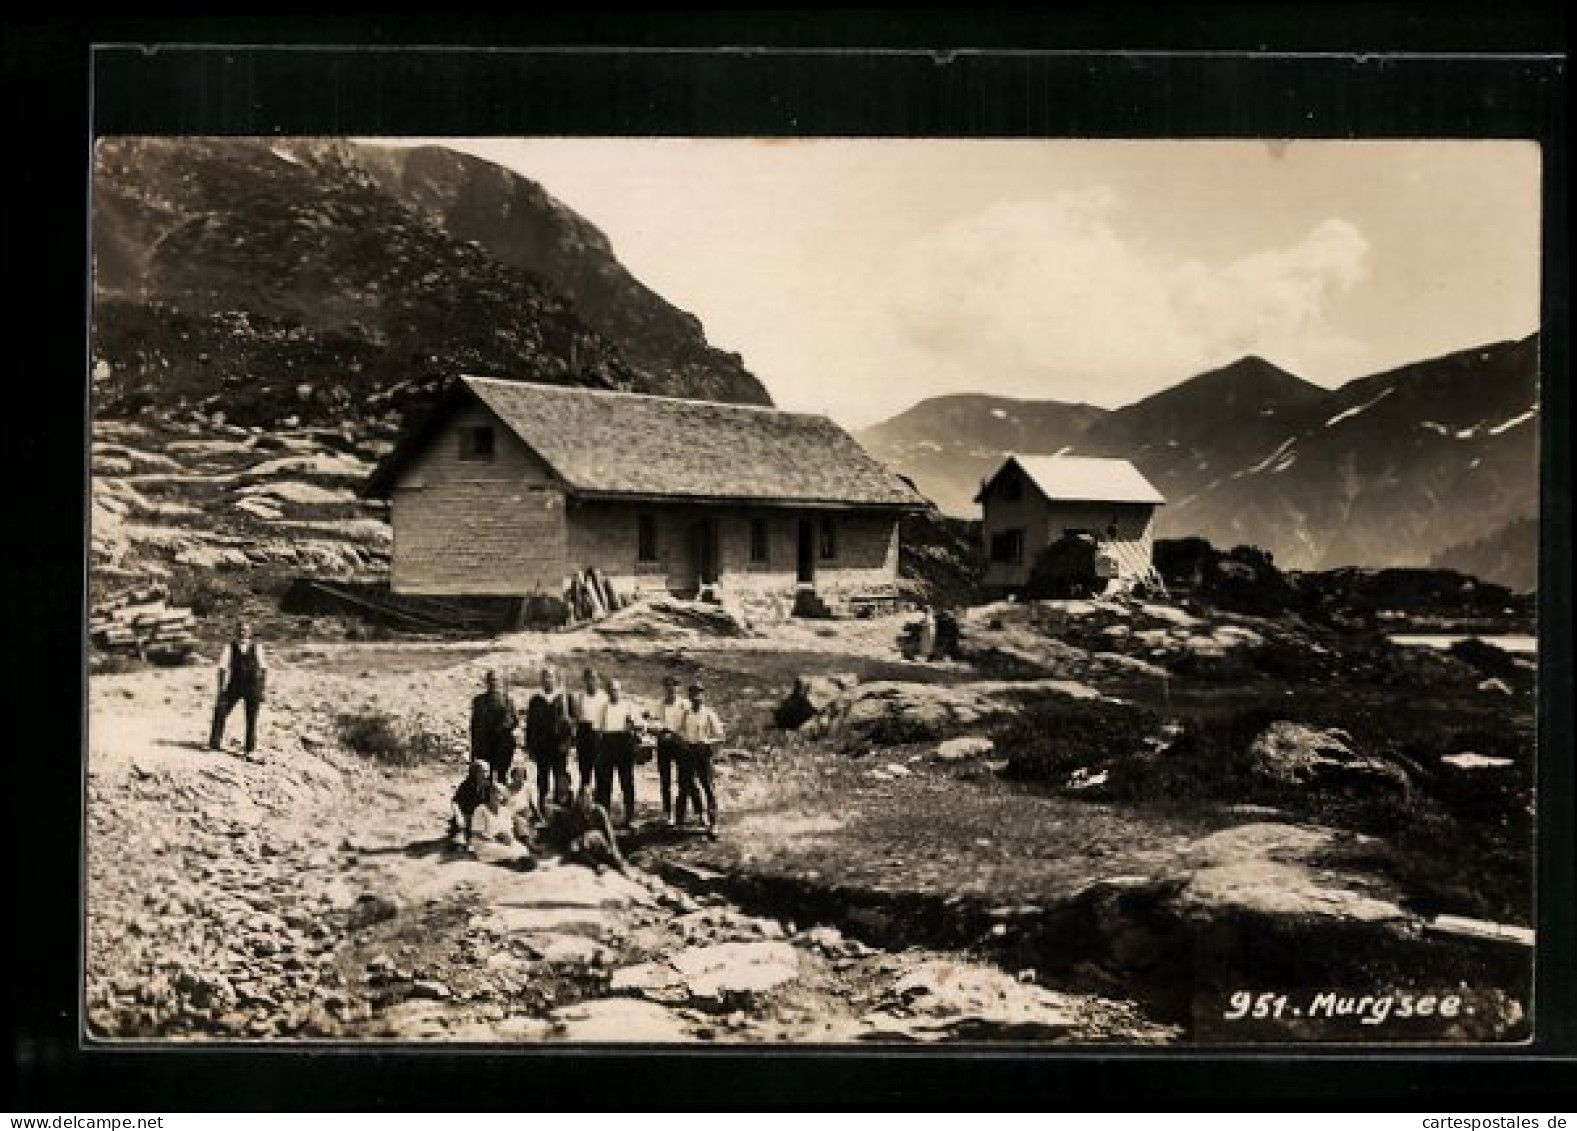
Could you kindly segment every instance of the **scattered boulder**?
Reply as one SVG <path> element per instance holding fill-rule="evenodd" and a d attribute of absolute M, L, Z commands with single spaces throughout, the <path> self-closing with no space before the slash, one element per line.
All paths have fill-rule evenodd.
<path fill-rule="evenodd" d="M 1054 1037 L 1068 1033 L 1081 1019 L 1072 999 L 1016 978 L 994 967 L 944 960 L 922 962 L 896 979 L 875 1009 L 861 1019 L 871 1027 L 873 1039 L 909 1039 L 923 1042 L 991 1037 L 1029 1039 Z"/>
<path fill-rule="evenodd" d="M 939 744 L 935 756 L 942 761 L 954 761 L 988 757 L 995 751 L 995 744 L 991 739 L 983 736 L 962 736 L 946 740 Z"/>
<path fill-rule="evenodd" d="M 858 683 L 858 677 L 851 674 L 837 674 L 829 676 L 799 676 L 790 692 L 780 702 L 774 712 L 773 725 L 779 729 L 797 730 L 820 715 Z"/>
<path fill-rule="evenodd" d="M 1354 877 L 1320 864 L 1346 843 L 1361 848 L 1368 838 L 1355 838 L 1328 828 L 1264 822 L 1228 828 L 1196 842 L 1188 852 L 1193 871 L 1174 897 L 1176 909 L 1188 918 L 1209 919 L 1246 914 L 1276 919 L 1374 924 L 1404 938 L 1417 935 L 1421 923 L 1363 877 Z"/>
<path fill-rule="evenodd" d="M 1350 735 L 1340 729 L 1323 730 L 1296 722 L 1277 720 L 1255 738 L 1250 749 L 1253 772 L 1283 784 L 1298 786 L 1376 786 L 1405 793 L 1411 784 L 1406 773 L 1398 765 L 1354 752 Z"/>
<path fill-rule="evenodd" d="M 814 733 L 834 734 L 876 745 L 895 745 L 936 740 L 951 732 L 1008 712 L 1027 699 L 1053 694 L 1073 699 L 1099 699 L 1099 693 L 1085 684 L 1069 680 L 1046 679 L 1022 681 L 984 681 L 953 686 L 901 681 L 874 681 L 857 685 L 832 702 L 810 725 Z"/>

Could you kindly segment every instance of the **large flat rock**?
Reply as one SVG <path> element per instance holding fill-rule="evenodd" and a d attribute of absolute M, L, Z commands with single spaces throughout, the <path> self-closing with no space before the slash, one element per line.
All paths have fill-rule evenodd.
<path fill-rule="evenodd" d="M 634 998 L 618 997 L 579 1003 L 556 1010 L 552 1016 L 563 1028 L 554 1036 L 561 1041 L 595 1043 L 650 1043 L 684 1041 L 692 1039 L 682 1019 L 663 1005 Z"/>
<path fill-rule="evenodd" d="M 686 987 L 693 997 L 720 999 L 728 995 L 765 992 L 792 980 L 799 975 L 799 955 L 790 944 L 780 941 L 732 942 L 684 949 L 673 955 L 669 962 L 684 978 Z"/>

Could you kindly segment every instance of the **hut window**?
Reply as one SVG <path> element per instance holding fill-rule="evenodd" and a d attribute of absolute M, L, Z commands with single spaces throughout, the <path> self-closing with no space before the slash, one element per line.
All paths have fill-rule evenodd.
<path fill-rule="evenodd" d="M 831 560 L 837 558 L 837 532 L 834 520 L 830 517 L 822 519 L 820 524 L 819 555 L 822 560 Z"/>
<path fill-rule="evenodd" d="M 1021 527 L 994 532 L 991 536 L 989 551 L 990 561 L 998 563 L 1020 564 L 1023 560 L 1024 540 L 1025 531 Z"/>
<path fill-rule="evenodd" d="M 750 561 L 755 564 L 766 564 L 769 559 L 769 549 L 768 526 L 766 520 L 761 518 L 755 518 L 750 521 Z"/>
<path fill-rule="evenodd" d="M 640 514 L 637 518 L 637 560 L 642 563 L 654 563 L 658 561 L 658 549 L 657 524 L 655 516 L 651 514 Z"/>
<path fill-rule="evenodd" d="M 495 454 L 494 429 L 488 425 L 462 427 L 459 432 L 460 440 L 459 458 L 463 461 L 492 461 Z"/>
<path fill-rule="evenodd" d="M 1016 474 L 1009 473 L 1002 482 L 1001 495 L 1004 501 L 1019 501 L 1022 497 L 1022 483 Z"/>

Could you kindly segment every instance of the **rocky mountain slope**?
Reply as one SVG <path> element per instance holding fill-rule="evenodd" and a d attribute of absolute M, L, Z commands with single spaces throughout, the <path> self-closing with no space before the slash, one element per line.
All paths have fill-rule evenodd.
<path fill-rule="evenodd" d="M 1482 537 L 1467 543 L 1450 546 L 1437 552 L 1431 561 L 1432 566 L 1457 570 L 1477 577 L 1492 579 L 1517 591 L 1526 592 L 1536 589 L 1538 582 L 1538 522 L 1533 516 L 1516 519 Z"/>
<path fill-rule="evenodd" d="M 178 601 L 218 604 L 296 573 L 377 575 L 386 564 L 389 532 L 380 512 L 355 498 L 355 489 L 398 432 L 454 375 L 465 373 L 758 403 L 770 398 L 737 358 L 708 348 L 698 322 L 649 291 L 624 271 L 603 234 L 534 184 L 506 170 L 440 149 L 392 150 L 329 140 L 230 138 L 104 138 L 97 144 L 93 189 L 93 580 L 96 593 L 149 580 L 167 583 Z"/>
<path fill-rule="evenodd" d="M 732 402 L 770 404 L 769 396 L 736 355 L 709 347 L 697 317 L 676 308 L 638 281 L 620 264 L 606 236 L 578 214 L 553 199 L 540 185 L 500 166 L 443 147 L 387 148 L 360 146 L 353 157 L 393 197 L 427 218 L 458 242 L 473 241 L 502 264 L 548 279 L 572 300 L 579 315 L 594 330 L 617 345 L 643 390 Z"/>
<path fill-rule="evenodd" d="M 698 324 L 630 279 L 599 232 L 530 182 L 484 162 L 424 150 L 419 158 L 339 141 L 226 138 L 107 138 L 98 143 L 94 183 L 94 385 L 96 413 L 115 418 L 151 407 L 162 412 L 219 411 L 233 424 L 356 423 L 421 404 L 441 382 L 460 372 L 767 403 L 767 395 L 736 358 L 707 349 Z M 486 243 L 476 238 L 490 223 L 496 232 Z"/>
<path fill-rule="evenodd" d="M 1536 525 L 1537 508 L 1538 339 L 1537 335 L 1416 363 L 1325 391 L 1254 357 L 1197 377 L 1129 406 L 1067 425 L 1069 405 L 1040 405 L 1052 422 L 1039 439 L 997 429 L 989 404 L 969 405 L 974 419 L 959 419 L 958 405 L 928 402 L 864 434 L 871 447 L 957 514 L 961 497 L 973 494 L 982 471 L 1007 451 L 1118 456 L 1132 460 L 1169 500 L 1158 525 L 1163 536 L 1201 535 L 1218 545 L 1255 544 L 1265 548 L 1286 568 L 1450 564 L 1451 548 L 1489 538 L 1504 548 L 1476 559 L 1486 579 L 1519 586 L 1531 584 Z M 927 463 L 920 455 L 956 442 L 954 437 L 970 437 L 967 458 Z M 902 445 L 884 443 L 901 430 Z"/>

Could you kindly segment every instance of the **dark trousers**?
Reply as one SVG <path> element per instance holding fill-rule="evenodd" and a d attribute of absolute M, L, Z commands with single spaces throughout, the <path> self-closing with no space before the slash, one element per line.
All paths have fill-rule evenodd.
<path fill-rule="evenodd" d="M 448 836 L 453 837 L 463 832 L 465 841 L 468 845 L 472 838 L 475 810 L 480 806 L 474 806 L 468 809 L 461 809 L 461 818 L 463 825 L 457 820 L 452 809 L 450 815 L 448 829 Z"/>
<path fill-rule="evenodd" d="M 635 810 L 635 792 L 634 769 L 637 742 L 635 735 L 623 732 L 601 734 L 595 770 L 595 795 L 598 803 L 611 812 L 613 778 L 617 775 L 623 802 L 623 819 L 626 824 L 633 821 Z"/>
<path fill-rule="evenodd" d="M 513 742 L 496 744 L 486 750 L 473 752 L 473 759 L 485 761 L 490 766 L 492 779 L 501 784 L 507 783 L 509 772 L 515 756 L 515 748 Z"/>
<path fill-rule="evenodd" d="M 598 747 L 602 735 L 595 727 L 588 723 L 578 723 L 575 742 L 578 774 L 576 789 L 580 789 L 593 784 L 595 767 L 598 759 Z"/>
<path fill-rule="evenodd" d="M 676 823 L 684 824 L 689 804 L 693 803 L 695 808 L 711 825 L 715 824 L 717 810 L 713 778 L 712 747 L 705 743 L 683 743 L 679 760 L 679 795 L 677 800 L 675 816 Z"/>
<path fill-rule="evenodd" d="M 226 688 L 219 693 L 213 716 L 209 744 L 212 748 L 219 748 L 222 744 L 225 727 L 229 716 L 238 702 L 245 703 L 245 750 L 251 753 L 255 748 L 257 722 L 262 702 L 262 694 L 258 690 L 234 686 Z"/>
<path fill-rule="evenodd" d="M 553 798 L 560 803 L 567 803 L 572 797 L 568 778 L 567 751 L 556 744 L 552 746 L 531 751 L 531 758 L 536 770 L 539 809 L 545 811 L 550 791 Z"/>
<path fill-rule="evenodd" d="M 656 761 L 659 779 L 662 809 L 665 817 L 671 816 L 673 811 L 673 780 L 677 767 L 684 757 L 683 742 L 677 735 L 664 734 L 659 736 L 656 749 Z"/>

